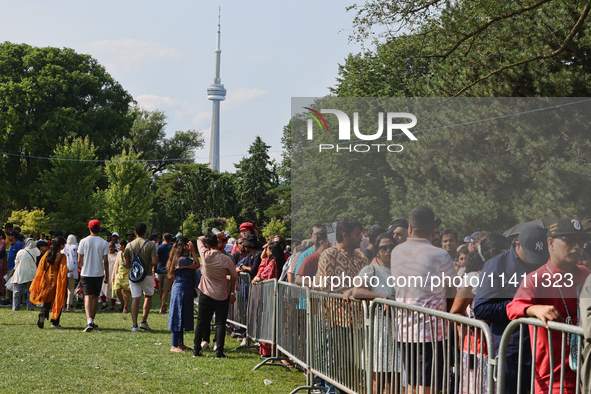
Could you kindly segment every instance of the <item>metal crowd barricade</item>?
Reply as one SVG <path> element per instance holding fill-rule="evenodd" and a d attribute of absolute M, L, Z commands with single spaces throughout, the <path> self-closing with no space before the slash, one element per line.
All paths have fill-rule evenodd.
<path fill-rule="evenodd" d="M 246 329 L 247 327 L 247 318 L 248 296 L 250 281 L 250 274 L 242 271 L 239 275 L 239 278 L 236 284 L 235 293 L 236 299 L 234 303 L 230 305 L 228 313 L 227 322 L 239 327 Z"/>
<path fill-rule="evenodd" d="M 367 305 L 364 301 L 344 299 L 342 295 L 338 294 L 314 291 L 310 291 L 308 302 L 311 346 L 313 351 L 310 355 L 310 372 L 348 393 L 359 393 L 366 394 L 368 385 L 366 381 L 364 353 L 366 349 L 366 333 Z"/>
<path fill-rule="evenodd" d="M 548 393 L 557 392 L 558 390 L 553 390 L 553 386 L 558 382 L 560 387 L 558 392 L 564 392 L 565 382 L 565 377 L 567 370 L 571 368 L 568 360 L 570 347 L 568 344 L 567 337 L 574 335 L 578 336 L 577 347 L 576 351 L 578 363 L 577 364 L 575 386 L 576 384 L 576 394 L 580 394 L 580 375 L 582 359 L 581 358 L 581 350 L 584 333 L 582 327 L 551 321 L 547 322 L 549 329 L 546 329 L 541 321 L 536 318 L 521 318 L 511 321 L 503 333 L 499 347 L 498 354 L 498 366 L 497 389 L 497 394 L 504 394 L 506 386 L 506 378 L 505 380 L 507 350 L 510 337 L 514 330 L 519 327 L 519 334 L 520 344 L 523 343 L 523 337 L 524 329 L 530 329 L 526 326 L 531 326 L 538 327 L 529 335 L 532 339 L 532 355 L 530 389 L 531 394 L 535 392 L 536 378 L 541 379 L 543 378 L 535 375 L 538 373 L 535 360 L 537 351 L 536 346 L 539 335 L 547 335 L 549 347 L 548 352 L 551 356 L 560 352 L 560 372 L 559 381 L 555 375 L 556 366 L 553 357 L 549 357 L 550 375 L 548 381 Z M 521 387 L 523 368 L 528 366 L 522 364 L 523 350 L 520 345 L 518 356 L 517 387 Z M 561 338 L 560 343 L 553 340 L 555 338 L 554 333 L 560 333 Z M 556 346 L 560 347 L 558 350 Z"/>
<path fill-rule="evenodd" d="M 371 393 L 403 393 L 403 388 L 419 386 L 431 387 L 431 392 L 483 394 L 487 393 L 492 394 L 494 387 L 494 343 L 490 329 L 485 322 L 428 308 L 420 307 L 383 299 L 376 299 L 370 304 L 369 311 L 368 344 L 366 353 L 369 366 L 366 371 L 367 391 Z M 431 370 L 426 370 L 425 361 L 430 361 Z M 492 355 L 491 359 L 487 358 L 489 350 Z"/>
<path fill-rule="evenodd" d="M 247 312 L 247 337 L 260 343 L 266 343 L 272 345 L 272 355 L 254 367 L 253 371 L 264 365 L 280 366 L 289 369 L 281 363 L 276 364 L 272 361 L 280 361 L 284 358 L 277 357 L 276 340 L 276 305 L 277 283 L 276 279 L 262 281 L 257 284 L 251 284 L 250 287 Z"/>
<path fill-rule="evenodd" d="M 307 375 L 306 386 L 301 386 L 293 390 L 291 394 L 302 390 L 307 390 L 316 389 L 313 386 L 313 378 L 310 372 L 310 344 L 308 339 L 310 336 L 310 329 L 307 305 L 310 291 L 308 287 L 303 287 L 285 282 L 278 282 L 277 301 L 277 350 L 283 353 L 294 363 L 298 366 L 307 371 Z"/>

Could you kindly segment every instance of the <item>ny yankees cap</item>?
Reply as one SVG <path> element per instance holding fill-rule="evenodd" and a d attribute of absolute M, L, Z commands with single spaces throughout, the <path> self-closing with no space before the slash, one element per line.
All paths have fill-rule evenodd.
<path fill-rule="evenodd" d="M 520 232 L 518 236 L 518 240 L 523 250 L 526 262 L 533 265 L 540 266 L 546 263 L 549 259 L 549 255 L 547 241 L 548 234 L 545 228 L 534 224 L 528 224 Z"/>

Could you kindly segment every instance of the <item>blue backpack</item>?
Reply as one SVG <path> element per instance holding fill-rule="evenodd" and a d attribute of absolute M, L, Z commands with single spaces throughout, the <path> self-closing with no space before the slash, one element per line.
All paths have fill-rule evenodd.
<path fill-rule="evenodd" d="M 145 270 L 141 260 L 138 255 L 146 244 L 151 241 L 147 240 L 142 246 L 138 252 L 138 254 L 136 254 L 131 246 L 130 247 L 134 256 L 131 265 L 129 273 L 129 280 L 134 283 L 138 283 L 143 281 L 147 275 L 147 271 Z"/>

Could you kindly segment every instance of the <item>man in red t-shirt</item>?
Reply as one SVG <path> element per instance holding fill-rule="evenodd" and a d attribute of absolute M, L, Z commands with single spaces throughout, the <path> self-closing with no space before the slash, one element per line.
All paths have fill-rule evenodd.
<path fill-rule="evenodd" d="M 522 282 L 513 300 L 506 308 L 508 317 L 512 320 L 522 317 L 538 317 L 547 328 L 547 321 L 555 321 L 578 325 L 578 299 L 584 283 L 590 272 L 586 267 L 577 265 L 582 257 L 583 245 L 591 238 L 591 234 L 585 232 L 579 222 L 573 219 L 563 218 L 550 225 L 548 229 L 548 248 L 550 255 L 548 263 L 526 276 Z M 551 354 L 547 330 L 543 328 L 537 328 L 537 343 L 533 343 L 535 326 L 530 326 L 530 337 L 532 341 L 532 348 L 536 348 L 535 393 L 548 393 L 550 375 L 554 373 L 552 392 L 560 391 L 562 332 L 552 331 L 553 352 Z M 576 373 L 567 365 L 570 348 L 567 342 L 564 376 L 564 393 L 575 393 L 577 384 Z M 550 357 L 553 357 L 554 370 L 550 370 Z"/>

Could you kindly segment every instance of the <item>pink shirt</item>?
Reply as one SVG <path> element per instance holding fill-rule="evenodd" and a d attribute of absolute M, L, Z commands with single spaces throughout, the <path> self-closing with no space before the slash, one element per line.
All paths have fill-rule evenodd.
<path fill-rule="evenodd" d="M 446 297 L 447 279 L 444 287 L 437 279 L 430 279 L 437 276 L 440 280 L 442 276 L 452 278 L 457 276 L 451 257 L 445 250 L 433 246 L 429 240 L 422 238 L 409 238 L 405 242 L 395 247 L 391 256 L 391 276 L 389 285 L 394 285 L 396 293 L 396 301 L 411 305 L 419 306 L 441 311 L 447 311 Z M 444 332 L 442 319 L 431 318 L 432 326 L 438 328 L 437 339 L 433 339 L 429 318 L 423 319 L 423 315 L 409 313 L 408 318 L 401 319 L 401 342 L 427 342 L 440 341 L 447 337 L 447 332 Z M 411 331 L 415 331 L 413 336 L 411 339 Z"/>
<path fill-rule="evenodd" d="M 201 260 L 202 277 L 199 286 L 200 292 L 216 300 L 220 301 L 228 299 L 230 293 L 228 287 L 228 281 L 226 277 L 228 274 L 237 281 L 238 277 L 232 258 L 217 250 L 211 250 L 206 247 L 203 241 L 203 237 L 197 238 L 197 245 Z"/>

